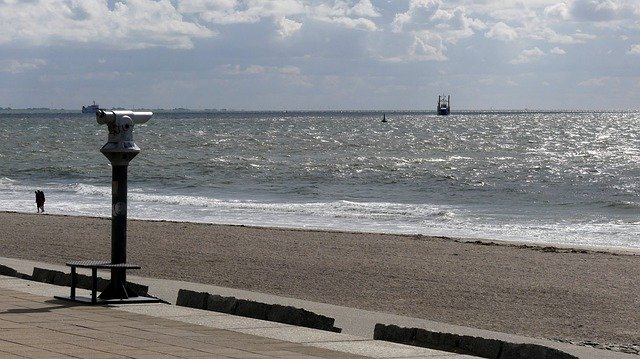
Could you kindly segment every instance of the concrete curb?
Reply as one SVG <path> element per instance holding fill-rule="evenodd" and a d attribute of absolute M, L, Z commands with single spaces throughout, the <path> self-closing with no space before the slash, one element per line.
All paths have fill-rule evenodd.
<path fill-rule="evenodd" d="M 387 325 L 379 323 L 375 325 L 374 340 L 382 340 L 456 353 L 476 356 L 489 359 L 577 359 L 577 357 L 553 348 L 531 343 L 513 343 L 500 340 L 456 334 L 436 332 L 418 328 L 405 328 L 394 325 Z"/>
<path fill-rule="evenodd" d="M 343 330 L 334 326 L 335 319 L 300 308 L 296 308 L 292 306 L 285 306 L 277 304 L 268 304 L 250 300 L 240 299 L 233 297 L 225 297 L 204 292 L 199 292 L 183 289 L 179 289 L 176 305 L 181 306 L 218 312 L 257 319 L 264 320 L 339 333 Z"/>

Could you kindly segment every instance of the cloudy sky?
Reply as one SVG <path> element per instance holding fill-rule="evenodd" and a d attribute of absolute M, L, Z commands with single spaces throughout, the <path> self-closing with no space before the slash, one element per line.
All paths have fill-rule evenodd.
<path fill-rule="evenodd" d="M 46 107 L 76 109 L 94 100 L 104 107 L 191 108 L 221 108 L 255 110 L 331 109 L 434 110 L 438 94 L 452 94 L 452 109 L 640 109 L 640 0 L 627 0 L 217 0 L 0 0 L 0 107 Z"/>

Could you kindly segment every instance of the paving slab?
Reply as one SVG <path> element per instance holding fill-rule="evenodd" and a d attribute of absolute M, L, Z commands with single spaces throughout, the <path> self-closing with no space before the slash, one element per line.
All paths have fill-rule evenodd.
<path fill-rule="evenodd" d="M 284 340 L 296 343 L 316 343 L 323 342 L 366 341 L 370 339 L 350 335 L 312 329 L 302 327 L 285 326 L 278 328 L 260 328 L 238 329 L 239 332 L 265 337 Z"/>
<path fill-rule="evenodd" d="M 367 341 L 329 342 L 318 343 L 317 347 L 328 349 L 374 358 L 404 358 L 408 357 L 427 358 L 431 359 L 436 358 L 446 358 L 450 359 L 475 358 L 471 356 L 466 356 L 458 354 L 444 352 L 425 348 L 406 346 L 399 348 L 389 342 L 372 340 Z"/>

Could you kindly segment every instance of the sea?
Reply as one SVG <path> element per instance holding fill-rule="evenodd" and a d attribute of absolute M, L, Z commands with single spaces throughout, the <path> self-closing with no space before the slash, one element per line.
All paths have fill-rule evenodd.
<path fill-rule="evenodd" d="M 142 151 L 128 165 L 128 218 L 256 226 L 438 236 L 576 246 L 640 249 L 640 112 L 595 112 L 467 111 L 439 117 L 433 112 L 328 111 L 272 112 L 226 111 L 156 111 L 148 123 L 134 125 L 133 138 Z M 47 214 L 111 217 L 111 165 L 99 150 L 107 141 L 107 128 L 97 123 L 94 115 L 71 111 L 0 110 L 0 211 L 36 213 L 34 190 L 45 191 Z"/>

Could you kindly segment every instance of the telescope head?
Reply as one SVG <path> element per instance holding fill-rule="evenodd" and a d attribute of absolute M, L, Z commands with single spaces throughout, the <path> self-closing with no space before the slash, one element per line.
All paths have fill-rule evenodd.
<path fill-rule="evenodd" d="M 115 110 L 107 110 L 99 109 L 96 113 L 96 117 L 97 123 L 107 125 L 109 132 L 109 142 L 133 141 L 132 134 L 134 124 L 140 124 L 145 123 L 152 117 L 153 113 L 151 112 L 139 112 Z"/>
<path fill-rule="evenodd" d="M 151 112 L 138 111 L 118 110 L 107 110 L 99 109 L 96 113 L 96 119 L 99 124 L 106 124 L 113 123 L 127 116 L 134 124 L 140 124 L 145 123 L 152 117 L 153 113 Z"/>
<path fill-rule="evenodd" d="M 101 152 L 110 159 L 112 163 L 126 163 L 136 155 L 140 150 L 133 140 L 132 134 L 134 125 L 145 123 L 152 117 L 153 113 L 149 112 L 118 110 L 107 110 L 99 109 L 96 113 L 96 119 L 98 124 L 106 124 L 108 128 L 108 142 L 102 147 Z"/>

